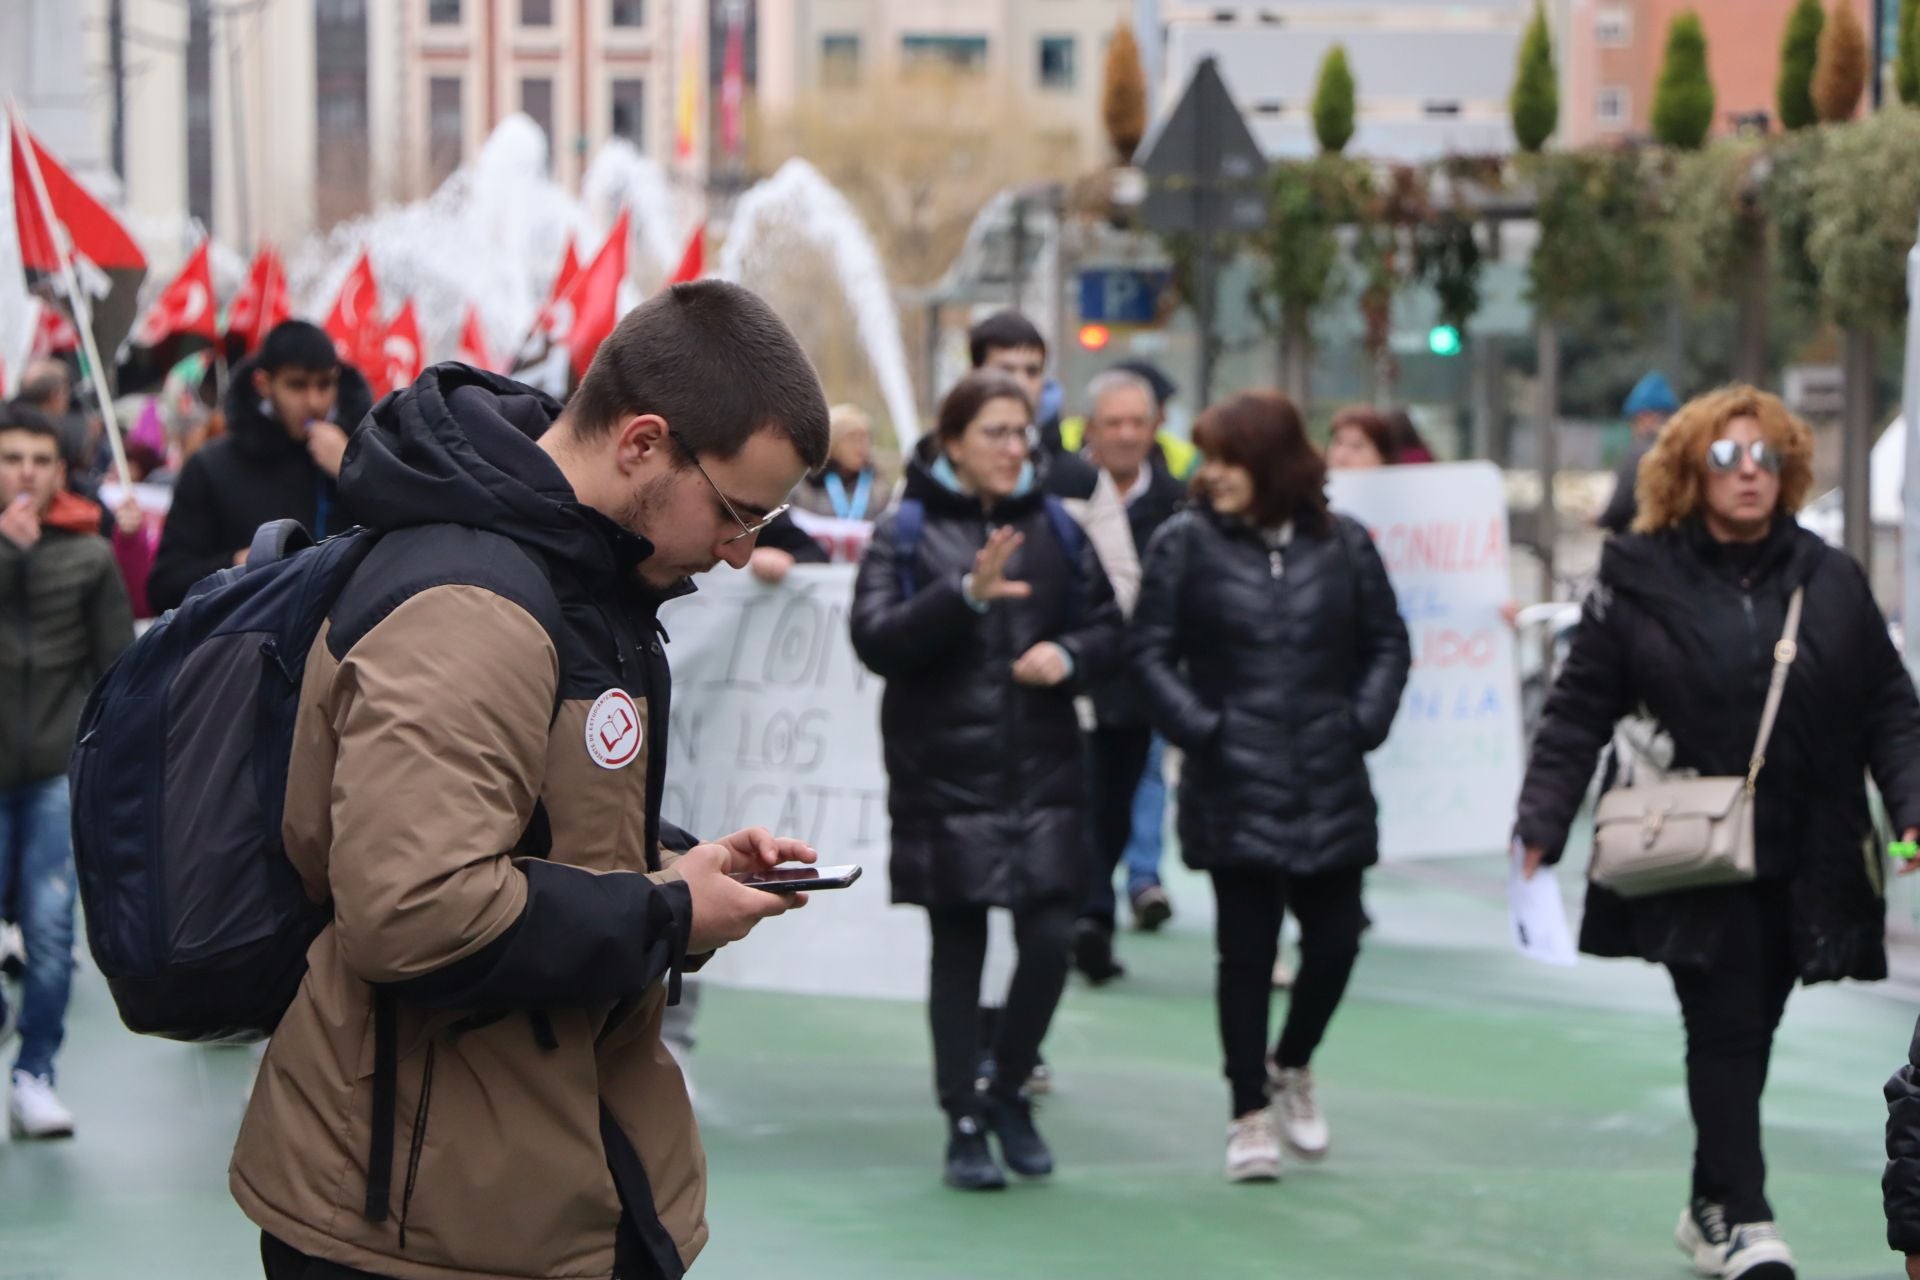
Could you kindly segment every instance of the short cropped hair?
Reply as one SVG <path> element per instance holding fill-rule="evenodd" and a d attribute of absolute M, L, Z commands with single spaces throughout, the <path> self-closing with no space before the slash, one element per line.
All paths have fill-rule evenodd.
<path fill-rule="evenodd" d="M 626 314 L 600 348 L 568 405 L 573 432 L 589 441 L 605 434 L 626 414 L 658 414 L 692 454 L 731 459 L 761 430 L 776 430 L 789 438 L 809 471 L 823 467 L 829 452 L 829 414 L 818 374 L 792 332 L 765 301 L 740 285 L 710 279 L 672 286 Z"/>

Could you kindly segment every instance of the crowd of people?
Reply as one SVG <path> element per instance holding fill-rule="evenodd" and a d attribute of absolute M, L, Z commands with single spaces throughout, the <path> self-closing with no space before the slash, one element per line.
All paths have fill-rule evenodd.
<path fill-rule="evenodd" d="M 66 768 L 88 691 L 133 639 L 133 617 L 172 609 L 247 559 L 258 526 L 292 518 L 320 537 L 362 525 L 378 534 L 306 656 L 287 772 L 284 855 L 326 917 L 261 1064 L 230 1175 L 271 1277 L 681 1275 L 706 1244 L 706 1163 L 681 1074 L 662 1042 L 687 973 L 804 899 L 741 883 L 813 850 L 759 828 L 703 841 L 662 821 L 670 675 L 657 610 L 722 562 L 773 583 L 826 554 L 803 521 L 871 522 L 849 619 L 855 653 L 882 681 L 893 901 L 927 911 L 933 1090 L 946 1122 L 945 1183 L 974 1192 L 1052 1173 L 1057 1157 L 1036 1124 L 1048 1029 L 1075 968 L 1094 986 L 1120 981 L 1119 915 L 1150 932 L 1175 914 L 1160 872 L 1173 751 L 1180 855 L 1212 882 L 1228 1180 L 1261 1183 L 1333 1147 L 1312 1070 L 1359 959 L 1380 832 L 1366 758 L 1391 732 L 1413 658 L 1394 589 L 1366 528 L 1328 506 L 1328 471 L 1433 461 L 1407 415 L 1359 405 L 1336 414 L 1324 452 L 1285 396 L 1250 391 L 1204 408 L 1188 441 L 1166 430 L 1172 380 L 1144 362 L 1101 371 L 1066 417 L 1040 333 L 1017 312 L 987 317 L 971 332 L 971 364 L 894 477 L 860 409 L 829 405 L 786 325 L 745 289 L 708 281 L 668 290 L 623 318 L 566 405 L 498 376 L 444 364 L 376 407 L 320 329 L 289 320 L 232 372 L 217 412 L 196 391 L 158 409 L 139 478 L 173 488 L 158 540 L 130 492 L 101 509 L 97 436 L 68 424 L 64 370 L 36 368 L 0 420 L 0 607 L 19 624 L 0 628 L 0 897 L 27 950 L 9 1112 L 16 1138 L 74 1133 L 54 1086 L 76 938 Z M 1766 1192 L 1759 1109 L 1773 1036 L 1795 984 L 1886 976 L 1883 867 L 1864 779 L 1871 775 L 1903 840 L 1920 838 L 1920 704 L 1859 566 L 1795 523 L 1811 483 L 1812 433 L 1769 394 L 1737 387 L 1681 404 L 1656 376 L 1628 404 L 1656 418 L 1531 750 L 1514 833 L 1525 875 L 1561 859 L 1598 765 L 1606 789 L 1629 767 L 1678 778 L 1745 777 L 1755 864 L 1739 881 L 1640 896 L 1589 886 L 1581 947 L 1669 968 L 1687 1037 L 1685 1077 L 1698 1145 L 1677 1241 L 1704 1275 L 1769 1280 L 1794 1274 Z M 1890 1085 L 1889 1239 L 1920 1275 L 1920 1034 L 1912 1063 Z M 983 1007 L 989 912 L 1011 912 L 1018 958 L 1002 1004 Z M 1280 950 L 1289 912 L 1301 931 L 1297 973 Z M 1292 992 L 1276 1039 L 1270 990 L 1281 977 Z M 1655 740 L 1615 741 L 1636 720 Z"/>

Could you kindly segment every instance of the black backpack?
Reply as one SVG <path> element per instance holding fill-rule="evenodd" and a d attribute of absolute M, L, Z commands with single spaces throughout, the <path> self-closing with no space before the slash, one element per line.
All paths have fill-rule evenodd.
<path fill-rule="evenodd" d="M 91 951 L 129 1030 L 188 1041 L 247 1041 L 270 1034 L 298 990 L 308 947 L 330 917 L 329 907 L 309 901 L 281 842 L 281 826 L 299 695 L 309 649 L 333 604 L 381 535 L 358 527 L 316 545 L 300 524 L 286 519 L 260 527 L 245 565 L 211 575 L 137 640 L 108 671 L 87 700 L 70 764 L 74 853 Z"/>

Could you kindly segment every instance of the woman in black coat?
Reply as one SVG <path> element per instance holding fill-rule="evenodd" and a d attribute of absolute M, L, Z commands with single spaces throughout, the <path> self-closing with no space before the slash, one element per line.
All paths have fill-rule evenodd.
<path fill-rule="evenodd" d="M 1640 467 L 1634 532 L 1611 539 L 1532 747 L 1516 825 L 1528 873 L 1559 860 L 1602 751 L 1623 716 L 1649 716 L 1671 740 L 1671 769 L 1707 776 L 1747 775 L 1791 594 L 1804 587 L 1804 613 L 1780 711 L 1755 791 L 1756 881 L 1628 899 L 1589 884 L 1580 946 L 1593 955 L 1639 957 L 1670 969 L 1687 1033 L 1687 1079 L 1697 1138 L 1690 1206 L 1681 1216 L 1676 1239 L 1708 1275 L 1791 1277 L 1793 1264 L 1765 1196 L 1759 1106 L 1774 1032 L 1795 982 L 1885 978 L 1883 872 L 1863 777 L 1871 769 L 1899 831 L 1920 826 L 1920 706 L 1860 567 L 1793 520 L 1812 483 L 1813 436 L 1774 396 L 1739 386 L 1696 399 L 1670 420 Z"/>
<path fill-rule="evenodd" d="M 1027 1177 L 1051 1172 L 1052 1157 L 1035 1129 L 1023 1090 L 1066 982 L 1074 918 L 1089 889 L 1088 816 L 1075 696 L 1115 673 L 1123 659 L 1120 611 L 1092 549 L 1059 502 L 1047 496 L 1033 457 L 1032 409 L 1022 389 L 1003 375 L 976 372 L 957 384 L 940 408 L 937 433 L 911 465 L 903 503 L 879 525 L 858 573 L 852 617 L 852 641 L 863 663 L 886 681 L 881 726 L 890 785 L 892 900 L 928 908 L 932 934 L 930 1009 L 939 1100 L 951 1123 L 945 1180 L 965 1190 L 1005 1185 L 988 1149 L 982 1126 L 997 1133 L 1007 1165 Z M 997 1075 L 984 1093 L 975 1084 L 981 1033 L 979 997 L 990 907 L 1011 910 L 1020 957 L 992 1045 Z"/>
<path fill-rule="evenodd" d="M 1377 810 L 1363 757 L 1387 738 L 1410 668 L 1409 642 L 1385 568 L 1364 526 L 1327 510 L 1325 468 L 1291 403 L 1277 394 L 1247 394 L 1213 407 L 1197 423 L 1193 439 L 1206 457 L 1198 477 L 1201 506 L 1172 518 L 1151 541 L 1131 637 L 1134 666 L 1161 732 L 1188 755 L 1179 792 L 1179 831 L 1186 862 L 1211 874 L 1217 895 L 1218 1010 L 1233 1110 L 1226 1169 L 1232 1181 L 1272 1179 L 1279 1173 L 1281 1137 L 1305 1159 L 1325 1155 L 1329 1134 L 1313 1098 L 1310 1061 L 1345 991 L 1366 922 L 1361 897 L 1363 871 L 1378 858 Z M 1271 978 L 1285 908 L 1301 922 L 1302 959 L 1282 1034 L 1270 1060 L 1266 1054 Z M 1271 1079 L 1277 1117 L 1265 1109 Z"/>

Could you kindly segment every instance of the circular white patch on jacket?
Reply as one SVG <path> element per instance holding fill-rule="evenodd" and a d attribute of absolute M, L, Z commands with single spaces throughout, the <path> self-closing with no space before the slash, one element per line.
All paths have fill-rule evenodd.
<path fill-rule="evenodd" d="M 639 755 L 642 743 L 641 720 L 633 699 L 622 689 L 609 689 L 595 700 L 585 719 L 585 743 L 590 756 L 599 767 L 611 770 L 620 769 L 632 763 Z"/>

